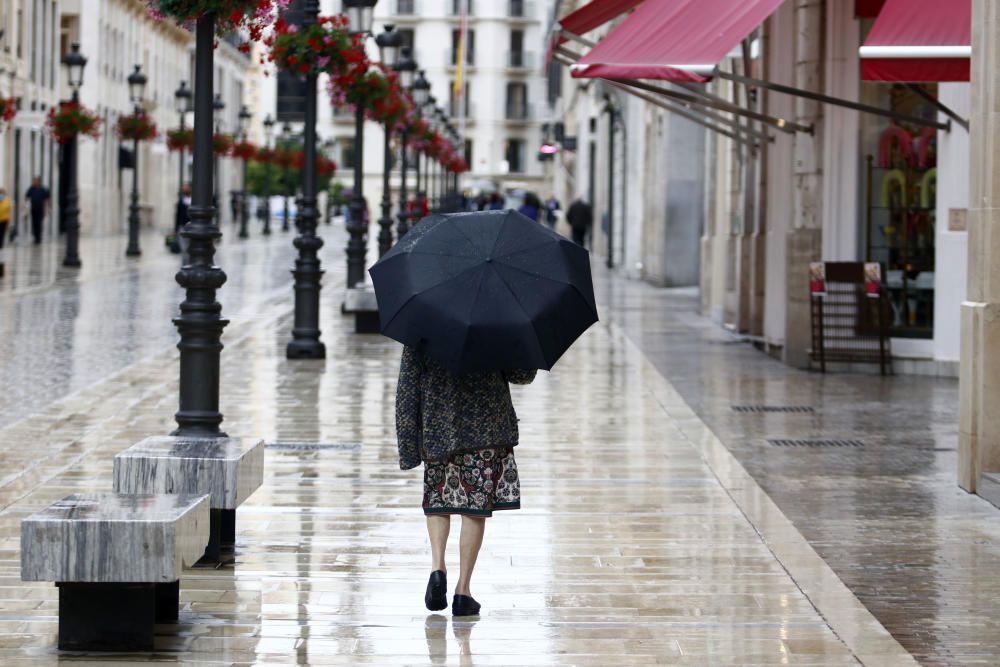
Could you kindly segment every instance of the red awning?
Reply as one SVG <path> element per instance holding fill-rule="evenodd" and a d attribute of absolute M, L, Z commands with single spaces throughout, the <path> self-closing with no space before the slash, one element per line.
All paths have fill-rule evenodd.
<path fill-rule="evenodd" d="M 709 80 L 718 63 L 777 8 L 784 0 L 648 0 L 577 63 L 571 67 L 574 77 L 590 77 L 664 80 L 702 82 Z"/>
<path fill-rule="evenodd" d="M 572 12 L 558 21 L 561 28 L 576 35 L 581 36 L 614 19 L 639 4 L 642 0 L 594 0 L 588 4 Z M 562 38 L 561 43 L 566 40 Z"/>
<path fill-rule="evenodd" d="M 970 81 L 971 33 L 971 0 L 887 0 L 860 50 L 862 79 L 870 81 L 915 82 Z"/>

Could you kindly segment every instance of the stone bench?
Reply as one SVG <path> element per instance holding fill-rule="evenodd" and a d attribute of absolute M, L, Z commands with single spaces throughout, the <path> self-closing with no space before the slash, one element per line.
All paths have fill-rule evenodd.
<path fill-rule="evenodd" d="M 263 482 L 264 441 L 244 441 L 238 437 L 196 438 L 177 436 L 153 436 L 145 439 L 117 455 L 114 460 L 114 490 L 119 493 L 162 494 L 206 494 L 210 496 L 210 540 L 203 559 L 204 564 L 220 562 L 223 549 L 235 545 L 235 511 Z"/>
<path fill-rule="evenodd" d="M 345 314 L 355 314 L 355 333 L 380 333 L 380 323 L 376 295 L 372 286 L 367 284 L 347 289 L 342 310 Z"/>
<path fill-rule="evenodd" d="M 74 494 L 21 521 L 21 578 L 25 581 L 54 581 L 59 591 L 59 649 L 70 650 L 152 651 L 154 624 L 178 620 L 179 577 L 183 568 L 193 565 L 204 552 L 209 536 L 209 501 L 206 495 L 169 495 Z"/>

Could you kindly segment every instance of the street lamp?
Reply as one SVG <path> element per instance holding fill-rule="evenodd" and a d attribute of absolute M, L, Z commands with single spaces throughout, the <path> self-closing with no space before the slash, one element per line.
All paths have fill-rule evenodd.
<path fill-rule="evenodd" d="M 180 129 L 183 133 L 185 126 L 186 115 L 191 109 L 191 102 L 192 94 L 185 81 L 181 81 L 179 86 L 174 95 L 175 99 L 175 109 L 179 115 L 180 123 Z M 179 165 L 178 196 L 175 214 L 175 229 L 179 229 L 188 221 L 182 218 L 184 214 L 184 146 L 182 141 L 179 150 Z"/>
<path fill-rule="evenodd" d="M 387 121 L 384 126 L 384 139 L 383 192 L 381 205 L 382 213 L 379 223 L 380 229 L 378 239 L 379 257 L 385 255 L 393 244 L 392 227 L 390 181 L 392 125 Z M 400 62 L 400 52 L 403 42 L 402 34 L 394 30 L 394 25 L 386 24 L 382 33 L 377 36 L 376 40 L 380 53 L 380 59 L 385 67 L 396 69 Z"/>
<path fill-rule="evenodd" d="M 289 212 L 290 182 L 289 155 L 285 154 L 284 158 L 285 162 L 283 167 L 282 182 L 284 201 L 284 211 L 282 229 L 283 232 L 288 232 L 290 228 L 289 224 L 290 210 Z M 283 147 L 283 151 L 290 151 L 293 136 L 291 127 L 289 123 L 285 122 L 282 127 L 282 131 L 281 142 Z"/>
<path fill-rule="evenodd" d="M 262 205 L 264 213 L 263 217 L 264 221 L 263 231 L 263 235 L 267 236 L 271 234 L 270 222 L 271 218 L 270 204 L 273 154 L 270 153 L 274 131 L 275 120 L 269 114 L 263 122 L 265 142 L 265 147 L 269 152 L 271 159 L 268 159 L 265 164 L 265 177 L 264 202 Z"/>
<path fill-rule="evenodd" d="M 222 209 L 219 205 L 219 192 L 220 180 L 219 169 L 220 161 L 219 157 L 214 151 L 214 139 L 213 142 L 213 167 L 214 171 L 213 182 L 213 204 L 216 208 L 216 214 L 220 224 L 222 220 Z M 214 133 L 217 134 L 221 133 L 221 113 L 225 108 L 225 104 L 221 97 L 221 93 L 216 93 L 212 102 L 214 126 Z"/>
<path fill-rule="evenodd" d="M 420 69 L 416 80 L 413 85 L 413 98 L 418 116 L 422 116 L 424 107 L 430 103 L 432 99 L 430 92 L 431 87 L 425 76 L 424 70 Z M 422 190 L 421 173 L 421 164 L 422 156 L 420 151 L 415 149 L 414 157 L 416 182 L 415 191 L 415 204 L 412 217 L 414 223 L 419 219 L 422 212 L 421 195 Z"/>
<path fill-rule="evenodd" d="M 128 242 L 126 255 L 131 257 L 139 256 L 141 252 L 138 239 L 140 222 L 138 186 L 139 156 L 139 144 L 138 133 L 133 139 L 133 178 L 128 219 Z M 140 65 L 135 65 L 134 70 L 127 78 L 130 96 L 134 109 L 133 113 L 137 118 L 143 111 L 144 91 L 148 79 L 141 71 Z"/>
<path fill-rule="evenodd" d="M 180 305 L 180 315 L 173 320 L 179 332 L 180 370 L 179 411 L 174 415 L 179 427 L 173 435 L 193 437 L 224 437 L 219 427 L 223 418 L 219 408 L 221 333 L 228 322 L 221 317 L 221 306 L 216 297 L 216 292 L 227 280 L 225 273 L 214 264 L 215 243 L 222 236 L 215 221 L 215 209 L 212 202 L 213 178 L 210 157 L 213 153 L 213 94 L 215 26 L 216 15 L 210 12 L 199 17 L 196 26 L 195 85 L 194 98 L 193 190 L 188 222 L 180 234 L 188 240 L 190 260 L 177 274 L 176 280 L 186 292 L 184 301 Z"/>
<path fill-rule="evenodd" d="M 350 209 L 350 216 L 347 226 L 350 235 L 347 245 L 347 287 L 351 288 L 364 281 L 364 270 L 366 251 L 365 233 L 366 229 L 364 217 L 365 208 L 363 190 L 363 158 L 364 154 L 363 137 L 364 116 L 366 101 L 362 98 L 356 106 L 355 115 L 354 160 L 354 181 Z M 373 10 L 377 0 L 344 0 L 344 7 L 349 19 L 349 29 L 354 34 L 363 36 L 370 32 L 373 20 Z"/>
<path fill-rule="evenodd" d="M 409 230 L 408 198 L 407 200 L 408 155 L 407 151 L 408 133 L 404 125 L 400 139 L 401 151 L 401 160 L 399 202 L 397 216 L 397 240 L 403 237 Z M 416 72 L 418 65 L 412 57 L 412 50 L 408 47 L 402 47 L 400 60 L 396 67 L 401 85 L 406 92 L 412 92 L 414 86 Z"/>
<path fill-rule="evenodd" d="M 249 158 L 244 156 L 242 167 L 242 183 L 240 197 L 240 209 L 239 213 L 240 219 L 240 225 L 239 238 L 245 239 L 249 236 L 247 227 L 248 223 L 247 196 L 247 166 Z M 242 142 L 246 142 L 247 138 L 247 126 L 252 116 L 246 105 L 242 105 L 238 115 L 238 134 Z"/>
<path fill-rule="evenodd" d="M 64 158 L 68 180 L 65 211 L 67 243 L 63 266 L 70 267 L 78 267 L 82 265 L 78 252 L 79 230 L 79 217 L 77 175 L 77 137 L 73 136 L 64 146 Z M 79 44 L 74 42 L 69 52 L 64 55 L 62 62 L 67 70 L 67 78 L 72 91 L 71 103 L 79 103 L 79 89 L 82 84 L 84 69 L 88 59 L 79 52 Z"/>
<path fill-rule="evenodd" d="M 335 154 L 337 143 L 336 139 L 329 139 L 323 142 L 323 151 L 324 157 L 328 157 L 331 154 Z M 329 188 L 327 188 L 326 210 L 324 216 L 325 224 L 330 225 L 331 223 L 331 213 L 334 207 L 332 206 Z"/>
<path fill-rule="evenodd" d="M 311 68 L 306 76 L 305 115 L 303 133 L 304 164 L 302 171 L 302 193 L 297 212 L 297 228 L 300 234 L 293 242 L 298 251 L 293 273 L 295 298 L 293 336 L 286 349 L 286 357 L 290 359 L 325 359 L 325 346 L 320 340 L 319 318 L 321 281 L 322 273 L 318 252 L 323 247 L 323 240 L 315 234 L 318 220 L 317 199 L 317 72 Z M 304 0 L 302 29 L 307 30 L 318 22 L 319 0 Z"/>

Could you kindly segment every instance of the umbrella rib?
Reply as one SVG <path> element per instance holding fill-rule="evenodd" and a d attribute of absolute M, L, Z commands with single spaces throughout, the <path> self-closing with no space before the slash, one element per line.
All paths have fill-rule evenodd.
<path fill-rule="evenodd" d="M 412 295 L 405 300 L 399 307 L 386 324 L 381 327 L 385 331 L 389 326 L 402 311 L 412 300 L 428 291 L 437 287 L 448 281 L 457 279 L 470 272 L 481 268 L 481 265 L 475 265 L 457 274 L 428 287 L 419 292 Z"/>
<path fill-rule="evenodd" d="M 569 281 L 554 278 L 540 274 L 518 267 L 506 263 L 503 267 L 553 282 L 566 285 L 574 289 L 589 306 L 587 297 L 581 290 L 579 286 Z"/>
<path fill-rule="evenodd" d="M 457 230 L 460 235 L 465 238 L 470 247 L 475 251 L 477 248 L 475 241 L 469 237 L 461 227 L 460 225 L 456 224 L 454 220 L 450 218 L 446 219 L 456 231 Z M 474 255 L 475 258 L 481 255 Z"/>
<path fill-rule="evenodd" d="M 511 287 L 500 273 L 491 264 L 491 269 L 504 285 L 526 317 L 537 337 L 539 337 L 539 333 L 534 321 L 521 302 L 516 293 Z M 544 354 L 540 355 L 544 358 Z"/>
<path fill-rule="evenodd" d="M 494 257 L 494 259 L 502 259 L 510 257 L 537 249 L 546 245 L 553 242 L 550 240 L 546 240 L 535 245 L 513 251 L 504 255 L 498 257 Z"/>

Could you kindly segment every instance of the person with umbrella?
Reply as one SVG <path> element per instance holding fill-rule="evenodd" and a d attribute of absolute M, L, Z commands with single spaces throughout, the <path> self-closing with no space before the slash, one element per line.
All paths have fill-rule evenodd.
<path fill-rule="evenodd" d="M 462 515 L 460 572 L 451 606 L 455 616 L 477 615 L 482 607 L 472 596 L 470 582 L 484 535 L 486 519 L 495 511 L 520 508 L 520 480 L 513 452 L 519 441 L 518 423 L 508 384 L 529 384 L 539 369 L 549 370 L 579 335 L 598 320 L 587 251 L 513 210 L 434 215 L 423 219 L 370 269 L 378 303 L 382 333 L 404 344 L 395 406 L 400 468 L 406 470 L 424 464 L 423 508 L 431 544 L 432 570 L 425 594 L 425 606 L 433 612 L 447 607 L 446 546 L 450 531 L 450 514 Z"/>

